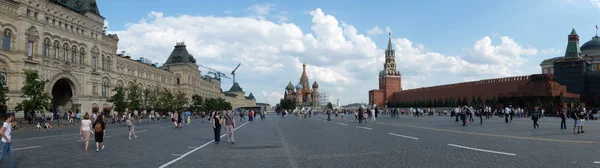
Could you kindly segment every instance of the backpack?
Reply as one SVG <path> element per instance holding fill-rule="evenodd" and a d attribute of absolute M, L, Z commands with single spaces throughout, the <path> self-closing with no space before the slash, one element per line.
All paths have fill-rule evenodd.
<path fill-rule="evenodd" d="M 102 132 L 102 127 L 101 123 L 97 123 L 95 126 L 95 132 Z"/>

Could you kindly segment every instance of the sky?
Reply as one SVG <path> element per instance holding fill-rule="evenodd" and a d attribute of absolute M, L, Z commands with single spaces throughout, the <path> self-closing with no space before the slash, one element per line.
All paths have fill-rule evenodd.
<path fill-rule="evenodd" d="M 303 63 L 307 63 L 307 73 L 311 84 L 316 80 L 319 85 L 319 92 L 329 92 L 330 101 L 335 104 L 338 98 L 341 105 L 360 102 L 368 102 L 368 91 L 378 87 L 378 72 L 383 69 L 384 55 L 390 32 L 396 55 L 397 68 L 402 73 L 402 89 L 410 89 L 484 79 L 541 73 L 540 62 L 545 59 L 564 55 L 568 35 L 575 27 L 582 44 L 594 37 L 600 18 L 600 0 L 508 0 L 496 1 L 462 0 L 450 1 L 438 0 L 416 1 L 401 0 L 387 1 L 332 0 L 328 1 L 305 0 L 257 1 L 253 0 L 237 1 L 230 0 L 212 1 L 184 0 L 98 0 L 100 14 L 106 18 L 105 24 L 109 33 L 119 35 L 118 50 L 126 52 L 134 58 L 144 57 L 159 63 L 165 62 L 177 42 L 185 41 L 188 50 L 201 65 L 229 74 L 238 63 L 242 64 L 236 72 L 236 80 L 247 94 L 253 93 L 258 102 L 264 102 L 274 105 L 283 97 L 284 89 L 290 81 L 295 85 L 299 82 Z M 230 90 L 232 80 L 224 79 L 222 85 L 223 91 Z M 209 71 L 201 68 L 203 74 Z"/>

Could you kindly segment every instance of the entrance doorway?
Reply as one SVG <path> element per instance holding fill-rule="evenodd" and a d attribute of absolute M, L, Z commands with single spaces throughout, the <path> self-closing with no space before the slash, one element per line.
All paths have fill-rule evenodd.
<path fill-rule="evenodd" d="M 63 78 L 61 79 L 60 79 L 53 85 L 52 90 L 52 96 L 53 112 L 61 113 L 61 114 L 68 111 L 73 111 L 72 108 L 73 107 L 72 102 L 73 92 L 72 83 L 69 79 Z"/>

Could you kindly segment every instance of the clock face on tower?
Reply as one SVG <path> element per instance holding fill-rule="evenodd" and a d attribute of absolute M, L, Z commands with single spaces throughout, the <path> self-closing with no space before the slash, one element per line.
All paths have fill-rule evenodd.
<path fill-rule="evenodd" d="M 395 69 L 395 64 L 393 63 L 389 63 L 388 65 L 390 69 Z"/>

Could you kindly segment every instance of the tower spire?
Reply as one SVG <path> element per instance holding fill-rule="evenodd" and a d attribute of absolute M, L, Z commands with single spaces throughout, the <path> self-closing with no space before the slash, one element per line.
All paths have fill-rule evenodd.
<path fill-rule="evenodd" d="M 392 46 L 391 37 L 391 32 L 389 32 L 389 38 L 388 43 L 387 50 L 391 50 L 389 51 L 393 50 Z"/>

